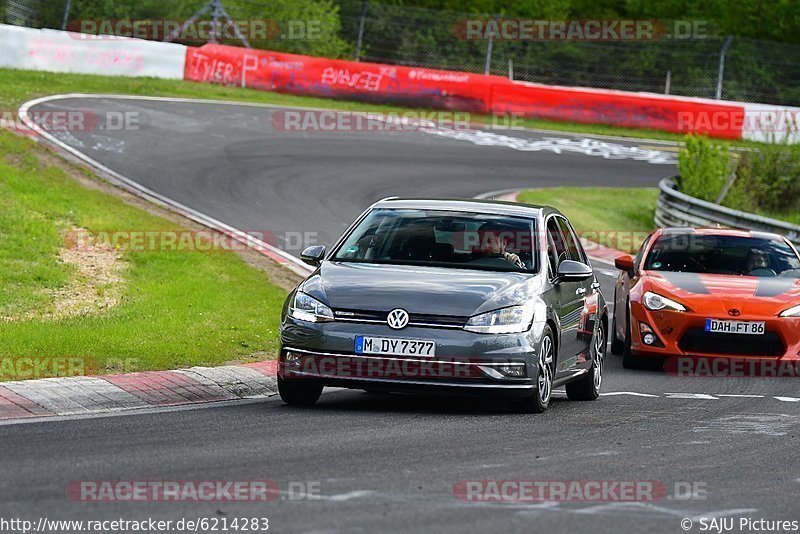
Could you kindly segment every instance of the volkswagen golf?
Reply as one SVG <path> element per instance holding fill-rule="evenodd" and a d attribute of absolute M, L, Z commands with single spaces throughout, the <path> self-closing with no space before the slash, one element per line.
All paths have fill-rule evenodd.
<path fill-rule="evenodd" d="M 300 257 L 316 270 L 287 297 L 281 319 L 278 385 L 281 398 L 288 404 L 311 405 L 318 400 L 325 385 L 379 392 L 430 392 L 505 397 L 517 411 L 538 413 L 548 408 L 553 388 L 564 386 L 570 400 L 595 400 L 601 387 L 608 326 L 608 309 L 582 245 L 566 217 L 553 208 L 495 201 L 397 199 L 389 198 L 370 206 L 328 252 L 324 246 L 308 247 Z"/>

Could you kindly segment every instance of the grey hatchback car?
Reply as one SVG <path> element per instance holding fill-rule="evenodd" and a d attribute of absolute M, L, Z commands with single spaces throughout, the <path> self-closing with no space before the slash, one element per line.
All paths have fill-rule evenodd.
<path fill-rule="evenodd" d="M 373 204 L 352 224 L 327 254 L 324 246 L 307 247 L 300 258 L 317 269 L 288 296 L 281 315 L 278 385 L 281 398 L 288 404 L 310 405 L 316 402 L 325 386 L 363 389 L 372 392 L 435 392 L 506 397 L 516 411 L 541 413 L 548 408 L 553 388 L 563 385 L 570 400 L 595 400 L 600 393 L 608 327 L 608 309 L 581 243 L 566 217 L 553 208 L 483 200 L 433 200 L 388 198 Z"/>

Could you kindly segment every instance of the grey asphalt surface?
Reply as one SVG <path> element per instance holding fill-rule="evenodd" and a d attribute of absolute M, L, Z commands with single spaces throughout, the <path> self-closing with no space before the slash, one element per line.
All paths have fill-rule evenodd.
<path fill-rule="evenodd" d="M 603 390 L 609 394 L 591 403 L 570 402 L 559 392 L 546 415 L 512 415 L 504 404 L 486 400 L 368 394 L 334 389 L 310 410 L 287 407 L 277 398 L 194 409 L 0 426 L 0 471 L 0 516 L 33 519 L 118 519 L 224 517 L 269 517 L 271 532 L 371 532 L 392 531 L 487 532 L 682 532 L 681 519 L 693 518 L 692 532 L 701 532 L 702 517 L 739 517 L 798 520 L 796 497 L 800 488 L 796 438 L 800 429 L 800 403 L 774 397 L 800 397 L 796 379 L 681 378 L 654 371 L 624 371 L 617 356 L 608 356 Z M 490 190 L 557 185 L 650 185 L 675 172 L 674 166 L 575 154 L 522 151 L 419 133 L 303 133 L 275 131 L 270 124 L 270 108 L 139 102 L 134 107 L 147 117 L 139 131 L 112 132 L 76 134 L 74 142 L 102 163 L 163 194 L 239 228 L 319 233 L 319 243 L 329 243 L 370 202 L 389 195 L 469 197 Z M 247 480 L 272 479 L 286 492 L 291 483 L 319 483 L 319 499 L 295 501 L 287 498 L 271 503 L 82 503 L 69 500 L 65 487 L 72 480 Z M 520 480 L 654 480 L 664 484 L 670 495 L 688 482 L 702 491 L 690 499 L 665 498 L 655 502 L 466 503 L 454 496 L 454 485 L 463 480 Z M 130 101 L 88 100 L 47 104 L 55 108 L 131 110 Z M 544 135 L 533 132 L 512 132 L 513 137 L 536 140 Z M 601 274 L 604 292 L 611 300 L 611 278 Z"/>

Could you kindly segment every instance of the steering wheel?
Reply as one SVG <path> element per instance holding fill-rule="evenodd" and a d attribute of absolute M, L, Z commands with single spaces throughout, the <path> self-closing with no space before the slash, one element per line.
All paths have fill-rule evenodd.
<path fill-rule="evenodd" d="M 752 270 L 745 274 L 752 276 L 769 277 L 773 277 L 777 276 L 777 272 L 770 268 L 761 267 Z"/>

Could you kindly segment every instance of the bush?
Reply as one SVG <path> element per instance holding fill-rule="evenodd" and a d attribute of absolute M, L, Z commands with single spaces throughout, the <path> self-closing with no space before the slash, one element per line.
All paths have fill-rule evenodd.
<path fill-rule="evenodd" d="M 760 147 L 758 151 L 751 151 L 743 154 L 736 171 L 737 176 L 733 188 L 722 204 L 737 209 L 775 214 L 796 212 L 800 206 L 800 145 L 788 144 L 788 135 L 779 140 L 771 139 L 771 143 Z"/>
<path fill-rule="evenodd" d="M 722 190 L 730 175 L 731 169 L 731 159 L 726 145 L 710 141 L 707 137 L 690 135 L 685 137 L 685 147 L 679 152 L 678 159 L 679 178 L 677 186 L 680 191 L 688 195 L 704 200 L 714 202 Z"/>
<path fill-rule="evenodd" d="M 800 221 L 800 144 L 791 144 L 790 141 L 798 137 L 797 125 L 787 123 L 786 130 L 779 135 L 773 135 L 757 149 L 742 152 L 735 170 L 736 177 L 732 186 L 724 198 L 722 204 L 731 208 L 795 222 Z M 677 188 L 682 192 L 699 199 L 715 202 L 729 178 L 731 168 L 728 147 L 699 136 L 686 136 L 685 148 L 680 151 L 678 158 L 679 175 Z"/>

